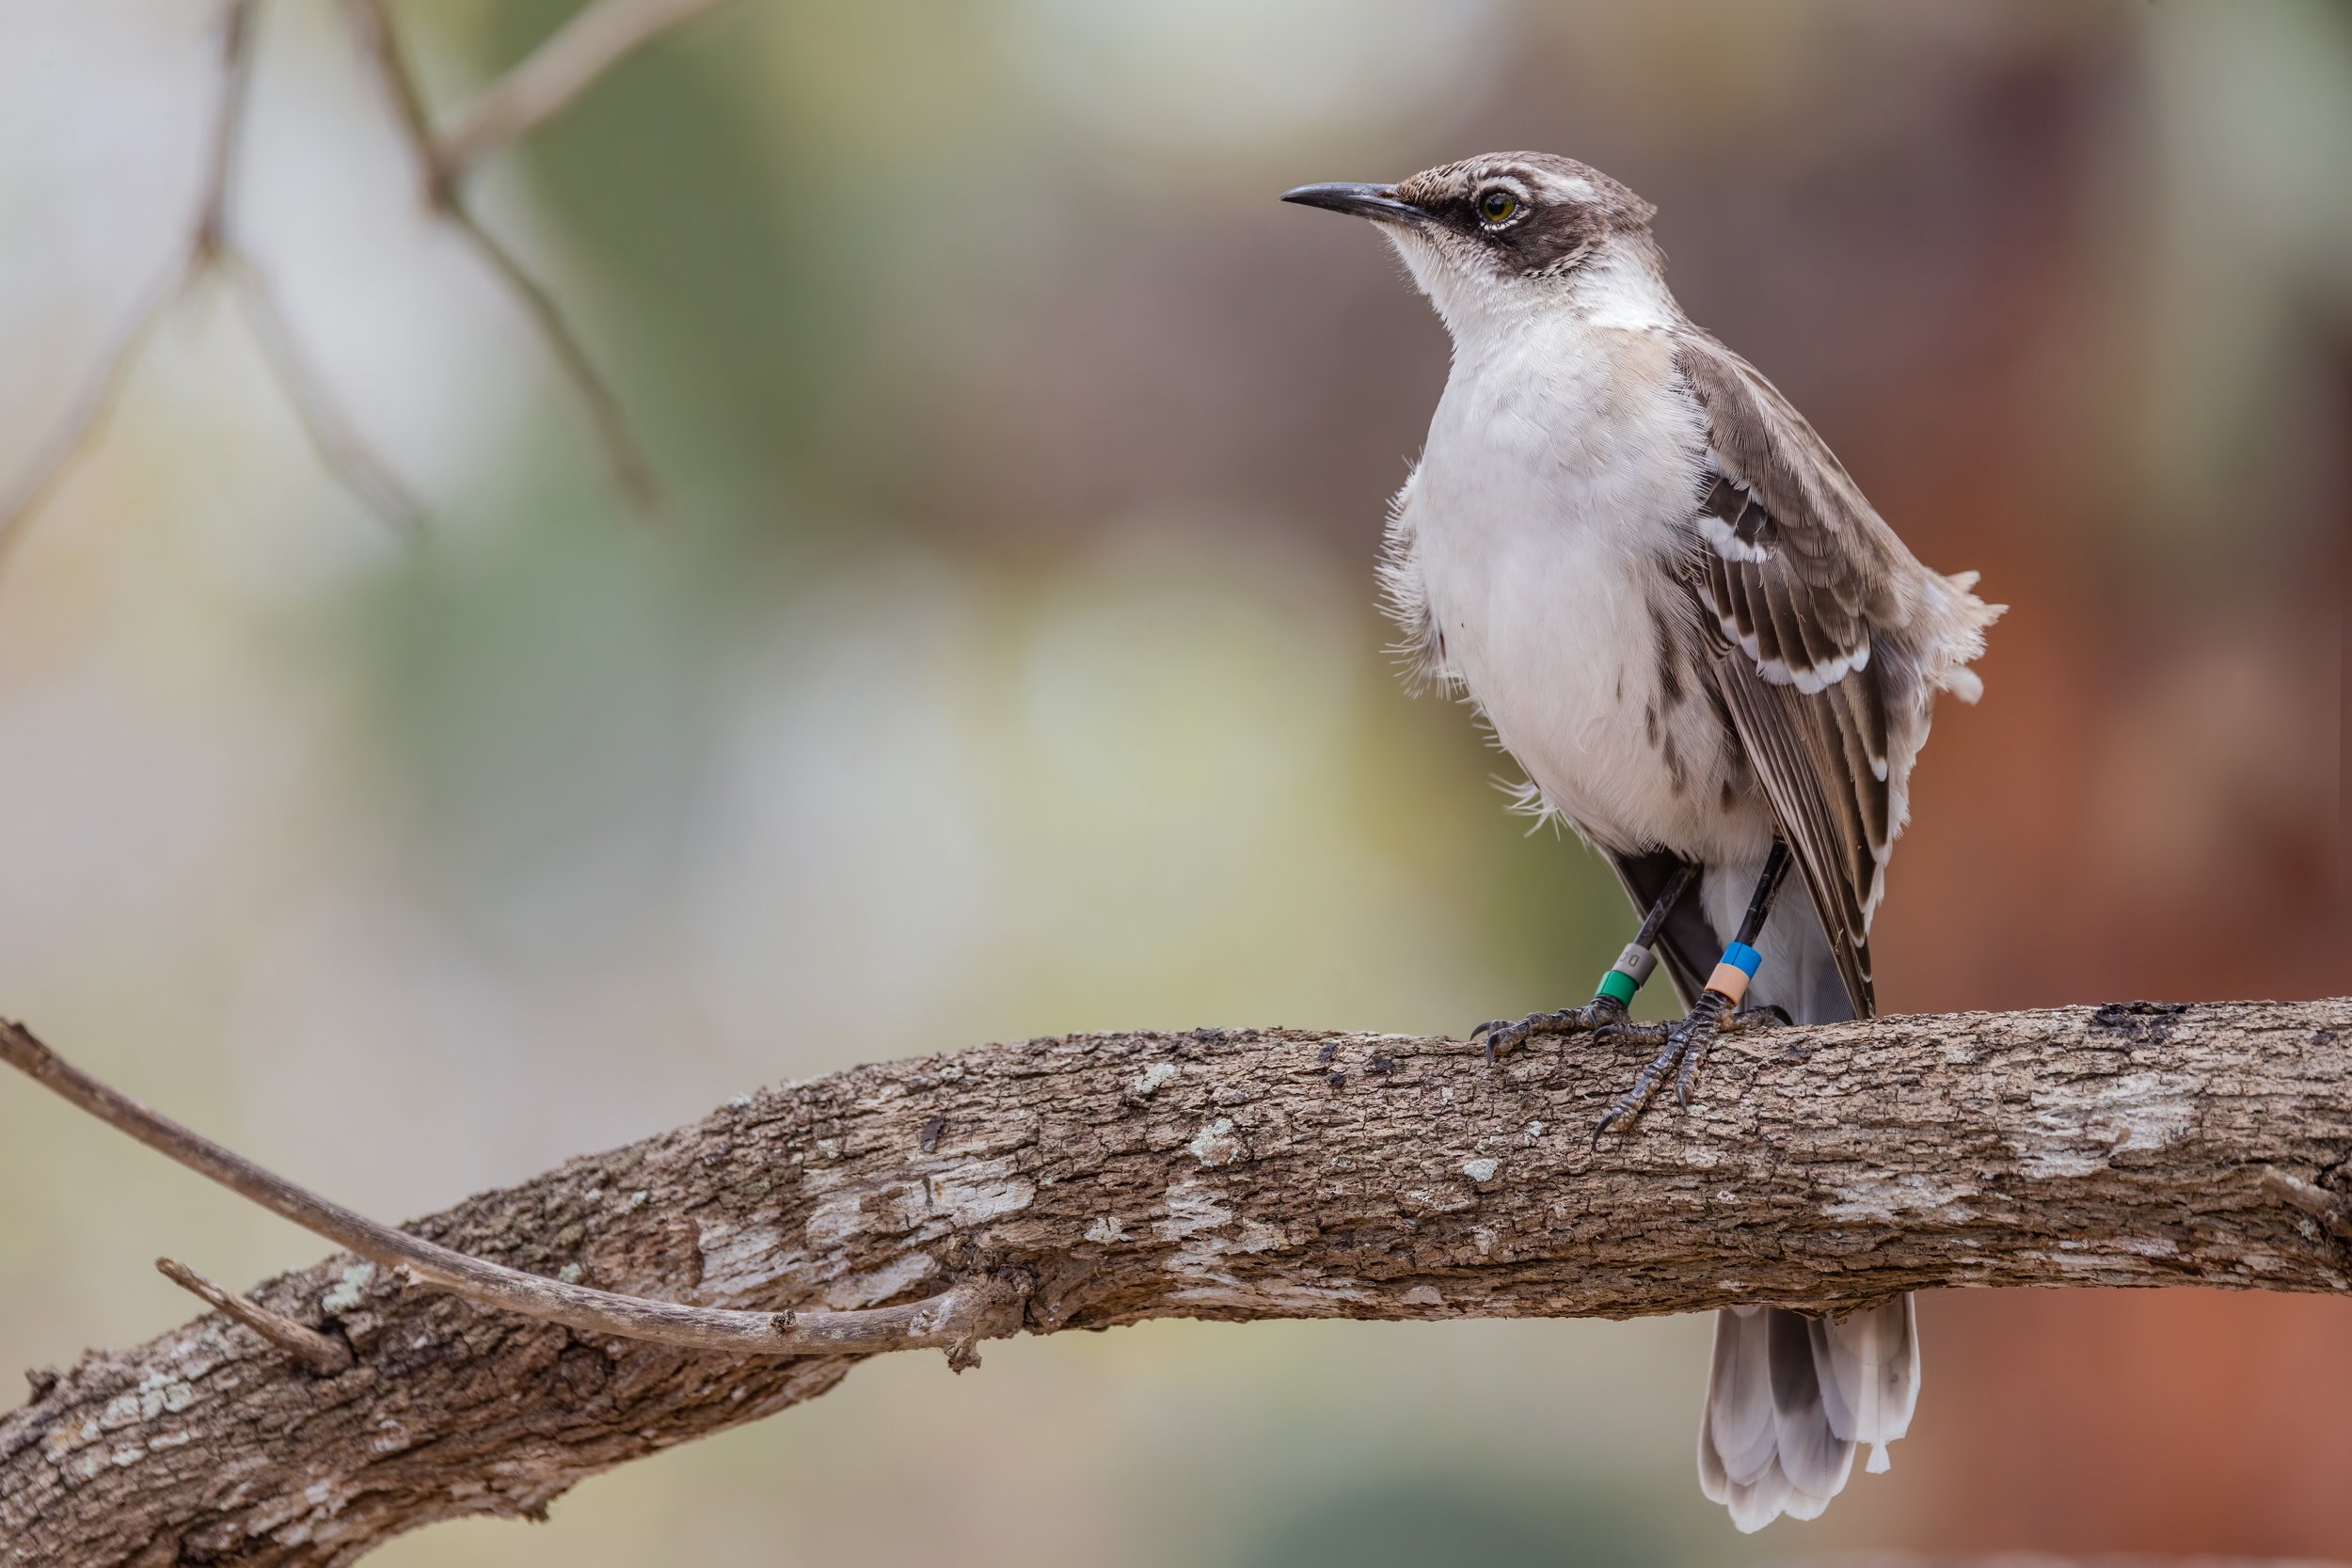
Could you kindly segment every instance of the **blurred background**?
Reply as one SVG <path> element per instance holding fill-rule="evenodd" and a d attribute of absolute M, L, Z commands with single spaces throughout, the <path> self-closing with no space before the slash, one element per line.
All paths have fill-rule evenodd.
<path fill-rule="evenodd" d="M 1684 304 L 1795 398 L 1922 558 L 2004 600 L 1979 709 L 1943 708 L 1879 930 L 1882 1000 L 1896 1011 L 2352 991 L 2344 717 L 2352 471 L 2352 6 L 2323 0 L 806 0 L 727 3 L 657 42 L 483 173 L 479 206 L 561 297 L 649 445 L 671 499 L 652 526 L 613 504 L 572 400 L 513 300 L 418 202 L 415 174 L 332 0 L 271 0 L 234 221 L 343 408 L 433 514 L 421 543 L 389 531 L 324 472 L 229 299 L 203 290 L 159 329 L 104 436 L 12 548 L 0 574 L 0 1006 L 128 1089 L 319 1189 L 389 1219 L 690 1118 L 749 1085 L 992 1039 L 1099 1027 L 1279 1022 L 1435 1032 L 1581 997 L 1625 935 L 1621 895 L 1575 844 L 1512 817 L 1466 713 L 1399 689 L 1371 603 L 1377 530 L 1444 377 L 1444 336 L 1370 230 L 1272 199 L 1304 180 L 1387 178 L 1493 147 L 1580 155 L 1652 198 Z M 889 1357 L 812 1405 L 582 1485 L 544 1526 L 447 1525 L 386 1550 L 386 1565 L 957 1560 L 1009 1564 L 1725 1563 L 1837 1545 L 2352 1553 L 2352 1306 L 2172 1291 L 1947 1294 L 1925 1301 L 1926 1397 L 1891 1476 L 1860 1478 L 1822 1522 L 1738 1538 L 1691 1475 L 1706 1323 L 1160 1325 L 994 1347 L 978 1375 Z M 11 484 L 187 235 L 219 73 L 215 10 L 183 0 L 5 0 L 0 23 L 0 489 Z M 166 1250 L 233 1283 L 313 1259 L 320 1245 L 18 1085 L 0 1084 L 0 1368 L 60 1363 L 190 1315 L 148 1260 Z M 437 106 L 458 103 L 564 21 L 567 0 L 398 0 L 391 8 Z"/>

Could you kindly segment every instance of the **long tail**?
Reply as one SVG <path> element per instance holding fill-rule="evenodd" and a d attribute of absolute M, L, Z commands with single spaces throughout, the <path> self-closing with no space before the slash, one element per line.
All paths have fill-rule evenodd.
<path fill-rule="evenodd" d="M 1889 1469 L 1885 1446 L 1906 1434 L 1919 1385 L 1919 1351 L 1913 1297 L 1907 1296 L 1836 1320 L 1822 1320 L 1775 1307 L 1740 1307 L 1718 1311 L 1709 1380 L 1698 1443 L 1700 1484 L 1708 1499 L 1726 1505 L 1738 1528 L 1753 1533 L 1783 1513 L 1804 1519 L 1815 1518 L 1848 1482 L 1857 1447 L 1867 1447 L 1869 1472 Z M 1834 957 L 1804 888 L 1788 887 L 1757 945 L 1765 958 L 1750 997 L 1756 1005 L 1779 1005 L 1800 1022 L 1831 1022 L 1853 1017 Z M 1754 883 L 1756 867 L 1708 867 L 1699 900 L 1716 929 L 1729 929 Z"/>
<path fill-rule="evenodd" d="M 1741 1307 L 1718 1311 L 1709 1383 L 1697 1449 L 1701 1488 L 1709 1500 L 1727 1505 L 1734 1524 L 1744 1532 L 1758 1530 L 1783 1512 L 1801 1519 L 1816 1518 L 1847 1482 L 1857 1447 L 1868 1447 L 1870 1472 L 1889 1469 L 1884 1445 L 1905 1435 L 1915 1401 L 1919 1362 L 1913 1297 L 1908 1295 L 1833 1323 L 1777 1307 Z"/>

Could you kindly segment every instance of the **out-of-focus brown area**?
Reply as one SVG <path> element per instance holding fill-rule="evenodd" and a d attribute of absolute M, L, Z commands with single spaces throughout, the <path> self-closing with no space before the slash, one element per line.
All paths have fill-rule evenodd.
<path fill-rule="evenodd" d="M 1445 1029 L 1578 995 L 1623 938 L 1620 896 L 1577 847 L 1507 819 L 1468 715 L 1395 690 L 1370 608 L 1374 542 L 1444 377 L 1444 337 L 1371 232 L 1272 199 L 1303 180 L 1388 177 L 1494 146 L 1571 152 L 1652 198 L 1683 303 L 1804 407 L 1917 554 L 2011 607 L 1993 634 L 1981 706 L 1941 711 L 1878 932 L 1883 1000 L 1900 1011 L 2352 990 L 2345 699 L 2352 652 L 2352 11 L 2338 3 L 1662 3 L 732 5 L 650 49 L 486 176 L 483 205 L 573 307 L 675 492 L 660 528 L 622 522 L 512 308 L 428 225 L 330 6 L 292 0 L 268 9 L 241 224 L 354 417 L 437 512 L 433 540 L 403 547 L 323 479 L 227 311 L 198 301 L 162 335 L 108 437 L 8 561 L 0 609 L 0 1001 L 116 1081 L 318 1187 L 392 1218 L 694 1114 L 746 1084 L 1009 1034 L 1242 1021 Z M 1703 1324 L 1169 1327 L 996 1352 L 975 1378 L 879 1365 L 809 1409 L 582 1489 L 540 1533 L 484 1525 L 428 1531 L 383 1561 L 962 1560 L 1197 1563 L 1735 1561 L 1814 1545 L 2352 1555 L 2352 1320 L 2343 1303 L 2175 1291 L 1934 1298 L 1915 1434 L 1819 1522 L 1736 1539 L 1689 1477 Z M 171 246 L 193 193 L 214 52 L 193 8 L 119 0 L 1 12 L 0 462 L 20 463 Z M 233 1284 L 316 1250 L 0 1085 L 0 1360 L 53 1362 L 184 1315 L 144 1261 L 167 1250 Z M 566 12 L 551 0 L 396 5 L 443 103 L 513 61 Z M 358 1146 L 313 1113 L 365 1095 L 383 1133 Z"/>

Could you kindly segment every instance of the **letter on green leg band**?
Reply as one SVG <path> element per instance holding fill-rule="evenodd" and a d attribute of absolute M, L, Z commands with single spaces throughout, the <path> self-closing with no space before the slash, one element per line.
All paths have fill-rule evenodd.
<path fill-rule="evenodd" d="M 1621 1005 L 1629 1006 L 1639 989 L 1639 983 L 1631 976 L 1619 970 L 1612 969 L 1601 978 L 1597 994 L 1613 999 Z"/>

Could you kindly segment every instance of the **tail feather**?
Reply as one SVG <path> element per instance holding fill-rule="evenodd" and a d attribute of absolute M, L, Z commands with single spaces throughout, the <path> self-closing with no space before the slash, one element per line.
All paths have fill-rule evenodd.
<path fill-rule="evenodd" d="M 1817 1374 L 1807 1321 L 1792 1312 L 1773 1308 L 1765 1312 L 1772 1342 L 1772 1392 L 1779 1462 L 1795 1490 L 1824 1500 L 1841 1491 L 1851 1472 L 1854 1445 L 1851 1438 L 1836 1431 L 1824 1402 L 1825 1386 Z"/>
<path fill-rule="evenodd" d="M 1766 1327 L 1757 1308 L 1733 1308 L 1719 1316 L 1710 1375 L 1710 1396 L 1705 1418 L 1705 1440 L 1701 1444 L 1702 1486 L 1714 1500 L 1724 1501 L 1717 1493 L 1729 1485 L 1752 1485 L 1775 1461 L 1776 1436 Z"/>
<path fill-rule="evenodd" d="M 1701 1490 L 1711 1500 L 1727 1506 L 1734 1523 L 1743 1533 L 1758 1530 L 1783 1513 L 1806 1520 L 1817 1516 L 1848 1481 L 1856 1444 L 1835 1430 L 1818 1374 L 1808 1320 L 1785 1308 L 1746 1307 L 1723 1309 L 1717 1313 L 1714 1354 L 1698 1446 Z"/>
<path fill-rule="evenodd" d="M 1833 1322 L 1772 1307 L 1740 1306 L 1717 1312 L 1713 1359 L 1697 1449 L 1701 1486 L 1708 1499 L 1726 1506 L 1737 1528 L 1753 1533 L 1782 1513 L 1801 1519 L 1816 1518 L 1847 1484 L 1857 1448 L 1868 1447 L 1868 1471 L 1887 1470 L 1886 1445 L 1906 1434 L 1920 1381 L 1918 1344 L 1914 1302 L 1909 1296 Z M 1766 960 L 1750 998 L 1784 1006 L 1800 1022 L 1827 1022 L 1852 1015 L 1824 935 L 1802 886 L 1787 891 L 1758 942 Z M 1711 925 L 1723 927 L 1754 881 L 1754 868 L 1709 868 L 1702 884 L 1701 904 Z"/>
<path fill-rule="evenodd" d="M 1831 1428 L 1840 1439 L 1871 1447 L 1867 1470 L 1880 1474 L 1890 1468 L 1885 1445 L 1905 1436 L 1915 1403 L 1919 1376 L 1919 1353 L 1914 1297 L 1906 1296 L 1836 1322 L 1814 1320 L 1807 1324 L 1817 1380 Z"/>
<path fill-rule="evenodd" d="M 1772 1392 L 1769 1323 L 1763 1308 L 1737 1307 L 1718 1313 L 1708 1403 L 1703 1418 L 1698 1454 L 1702 1492 L 1712 1501 L 1727 1506 L 1736 1524 L 1744 1531 L 1758 1529 L 1788 1506 L 1793 1489 L 1779 1463 L 1777 1427 Z"/>
<path fill-rule="evenodd" d="M 1787 1478 L 1775 1465 L 1754 1483 L 1745 1485 L 1734 1483 L 1724 1498 L 1735 1525 L 1744 1533 L 1754 1533 L 1798 1501 Z"/>

